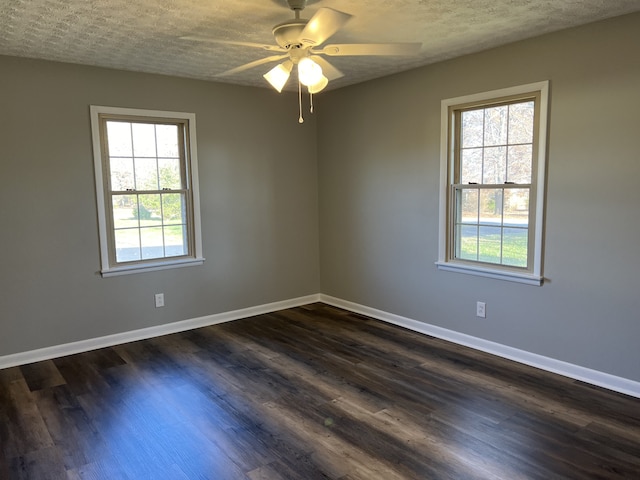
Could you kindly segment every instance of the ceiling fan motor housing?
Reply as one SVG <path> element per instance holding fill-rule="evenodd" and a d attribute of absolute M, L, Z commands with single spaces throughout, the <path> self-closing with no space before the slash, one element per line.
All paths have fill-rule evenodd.
<path fill-rule="evenodd" d="M 299 48 L 302 44 L 299 39 L 301 33 L 304 29 L 309 20 L 295 19 L 277 25 L 273 28 L 272 32 L 278 45 L 289 50 L 292 48 Z"/>

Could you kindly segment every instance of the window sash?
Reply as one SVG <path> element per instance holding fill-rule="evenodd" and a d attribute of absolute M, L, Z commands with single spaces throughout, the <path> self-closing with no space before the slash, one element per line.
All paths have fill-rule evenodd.
<path fill-rule="evenodd" d="M 108 204 L 111 208 L 109 215 L 109 240 L 110 244 L 109 257 L 112 265 L 129 265 L 144 264 L 155 260 L 189 258 L 193 257 L 194 244 L 192 223 L 193 210 L 188 189 L 168 190 L 152 190 L 140 191 L 112 192 Z M 139 226 L 119 227 L 115 225 L 115 212 L 112 207 L 116 198 L 127 196 L 137 196 L 136 208 L 140 209 L 140 202 L 139 197 L 145 195 L 160 195 L 160 207 L 163 211 L 163 196 L 168 194 L 180 195 L 184 207 L 182 215 L 182 223 L 165 222 L 164 211 L 160 216 L 159 222 L 152 225 L 143 226 L 140 214 L 137 218 Z M 139 259 L 123 260 L 118 260 L 118 248 L 117 235 L 125 230 L 132 231 L 137 231 L 139 242 L 138 248 L 140 252 Z M 162 244 L 154 246 L 162 249 L 163 255 L 149 256 L 145 258 L 142 240 L 143 232 L 147 232 L 152 229 L 162 229 Z M 181 254 L 167 254 L 167 247 L 171 245 L 167 241 L 167 230 L 183 225 L 183 239 L 181 245 L 185 252 Z"/>
<path fill-rule="evenodd" d="M 450 209 L 451 217 L 449 222 L 450 230 L 448 250 L 452 261 L 474 264 L 484 264 L 494 267 L 510 269 L 517 271 L 530 271 L 532 267 L 535 229 L 532 224 L 531 200 L 532 184 L 484 184 L 480 185 L 456 184 L 451 187 Z M 527 204 L 525 222 L 515 222 L 512 215 L 510 222 L 505 223 L 506 199 L 505 191 L 513 193 L 518 190 L 526 192 Z M 500 236 L 498 261 L 481 260 L 482 257 L 487 258 L 488 254 L 482 255 L 480 242 L 482 237 L 480 233 L 480 229 L 491 230 L 499 230 Z M 501 212 L 493 217 L 486 216 L 482 218 L 481 197 L 481 192 L 489 192 L 493 190 L 501 192 L 499 208 Z M 478 231 L 477 235 L 476 258 L 465 257 L 462 253 L 463 238 L 460 231 L 465 227 L 471 228 L 475 227 Z M 463 210 L 461 197 L 466 192 L 475 192 L 477 199 L 476 215 L 475 219 L 465 221 L 462 211 Z M 519 265 L 522 245 L 513 245 L 514 242 L 505 241 L 505 234 L 510 235 L 511 239 L 522 244 L 522 238 L 518 239 L 518 232 L 526 230 L 526 245 L 525 250 L 526 260 L 524 265 Z M 505 261 L 505 246 L 510 247 L 510 254 L 516 255 L 510 263 Z M 495 250 L 495 247 L 486 246 L 485 250 Z"/>

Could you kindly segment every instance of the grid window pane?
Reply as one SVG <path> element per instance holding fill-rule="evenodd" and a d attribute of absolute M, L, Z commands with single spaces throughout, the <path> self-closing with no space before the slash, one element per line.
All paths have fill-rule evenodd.
<path fill-rule="evenodd" d="M 463 149 L 461 153 L 461 183 L 482 183 L 483 156 L 483 148 L 471 148 L 469 149 Z"/>
<path fill-rule="evenodd" d="M 465 260 L 472 260 L 474 261 L 478 259 L 478 227 L 471 225 L 457 225 L 456 246 L 456 257 Z"/>
<path fill-rule="evenodd" d="M 156 157 L 156 143 L 155 124 L 133 123 L 132 126 L 133 141 L 134 157 Z"/>
<path fill-rule="evenodd" d="M 186 211 L 184 198 L 184 194 L 180 193 L 172 193 L 170 194 L 162 194 L 162 213 L 163 215 L 162 220 L 165 225 L 176 224 L 182 224 L 186 223 Z"/>
<path fill-rule="evenodd" d="M 160 258 L 164 257 L 164 250 L 163 229 L 160 227 L 147 227 L 140 229 L 141 255 L 143 259 L 147 259 Z"/>
<path fill-rule="evenodd" d="M 529 189 L 519 189 L 506 189 L 504 193 L 504 206 L 503 225 L 507 226 L 522 227 L 528 227 L 529 219 Z"/>
<path fill-rule="evenodd" d="M 107 121 L 106 124 L 109 156 L 114 157 L 120 156 L 125 157 L 132 157 L 133 153 L 132 147 L 131 130 L 131 125 L 129 122 Z"/>
<path fill-rule="evenodd" d="M 533 101 L 528 101 L 509 105 L 509 144 L 523 144 L 532 143 L 533 141 L 534 111 L 535 105 Z"/>
<path fill-rule="evenodd" d="M 179 157 L 178 129 L 177 125 L 163 125 L 160 124 L 156 125 L 157 149 L 157 157 L 170 157 L 175 158 Z"/>
<path fill-rule="evenodd" d="M 116 260 L 119 262 L 124 262 L 137 261 L 141 259 L 139 229 L 127 229 L 115 230 L 115 246 Z"/>
<path fill-rule="evenodd" d="M 185 224 L 179 225 L 164 226 L 165 256 L 178 256 L 187 254 L 187 229 Z"/>
<path fill-rule="evenodd" d="M 507 181 L 520 184 L 527 184 L 531 183 L 531 179 L 533 154 L 533 149 L 531 144 L 525 145 L 508 146 Z"/>
<path fill-rule="evenodd" d="M 502 205 L 503 189 L 483 189 L 480 191 L 479 214 L 480 218 L 479 222 L 482 224 L 500 224 L 502 220 Z"/>
<path fill-rule="evenodd" d="M 500 147 L 489 147 L 484 149 L 483 175 L 482 180 L 482 184 L 495 184 L 504 183 L 506 175 L 507 148 L 502 146 Z"/>
<path fill-rule="evenodd" d="M 477 224 L 479 219 L 478 210 L 478 197 L 479 199 L 478 190 L 474 189 L 466 189 L 458 192 L 461 197 L 459 204 L 461 209 L 458 215 L 461 222 L 467 224 L 472 223 Z"/>
<path fill-rule="evenodd" d="M 157 160 L 154 158 L 135 158 L 135 170 L 136 190 L 158 190 L 158 175 Z"/>
<path fill-rule="evenodd" d="M 484 145 L 486 146 L 507 145 L 508 118 L 508 106 L 500 106 L 498 107 L 492 107 L 484 109 Z"/>
<path fill-rule="evenodd" d="M 133 158 L 129 157 L 111 157 L 109 162 L 110 166 L 111 190 L 115 191 L 124 191 L 135 188 L 135 182 Z"/>
<path fill-rule="evenodd" d="M 160 196 L 159 194 L 144 194 L 138 196 L 139 200 L 139 214 L 140 226 L 143 227 L 157 226 L 162 224 Z"/>
<path fill-rule="evenodd" d="M 500 264 L 501 262 L 502 246 L 501 229 L 500 227 L 486 226 L 480 226 L 478 236 L 478 260 L 484 262 Z"/>
<path fill-rule="evenodd" d="M 180 162 L 180 158 L 159 158 L 158 162 L 159 188 L 179 189 L 183 188 L 181 176 Z"/>
<path fill-rule="evenodd" d="M 484 126 L 484 114 L 483 110 L 473 110 L 462 112 L 461 119 L 462 123 L 461 127 L 462 135 L 462 142 L 461 144 L 462 148 L 466 148 L 479 147 L 483 146 Z"/>
<path fill-rule="evenodd" d="M 117 195 L 112 198 L 113 223 L 115 229 L 131 228 L 135 228 L 139 227 L 137 195 Z"/>
<path fill-rule="evenodd" d="M 527 267 L 528 236 L 528 229 L 524 228 L 503 228 L 503 245 L 502 264 L 511 266 L 522 267 Z"/>

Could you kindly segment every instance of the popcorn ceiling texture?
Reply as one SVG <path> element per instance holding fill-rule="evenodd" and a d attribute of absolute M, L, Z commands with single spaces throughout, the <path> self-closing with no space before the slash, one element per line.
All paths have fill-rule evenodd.
<path fill-rule="evenodd" d="M 270 88 L 261 76 L 275 64 L 268 64 L 228 77 L 217 79 L 216 75 L 234 67 L 273 54 L 259 49 L 181 40 L 182 35 L 200 35 L 220 39 L 275 44 L 271 32 L 273 25 L 294 18 L 285 0 L 3 0 L 0 4 L 0 54 L 163 74 Z M 346 77 L 331 82 L 328 88 L 336 88 L 554 31 L 640 10 L 640 0 L 342 0 L 312 0 L 303 12 L 302 18 L 310 18 L 319 7 L 330 7 L 354 15 L 345 27 L 324 43 L 423 42 L 421 54 L 416 57 L 327 57 Z"/>

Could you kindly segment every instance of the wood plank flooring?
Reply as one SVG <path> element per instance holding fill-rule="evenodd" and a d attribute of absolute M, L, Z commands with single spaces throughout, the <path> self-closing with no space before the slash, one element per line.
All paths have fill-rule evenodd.
<path fill-rule="evenodd" d="M 291 479 L 381 480 L 408 479 L 640 479 L 640 400 L 621 395 L 412 332 L 319 303 L 224 324 L 8 369 L 0 370 L 0 479 L 132 480 L 239 479 L 254 480 Z"/>

